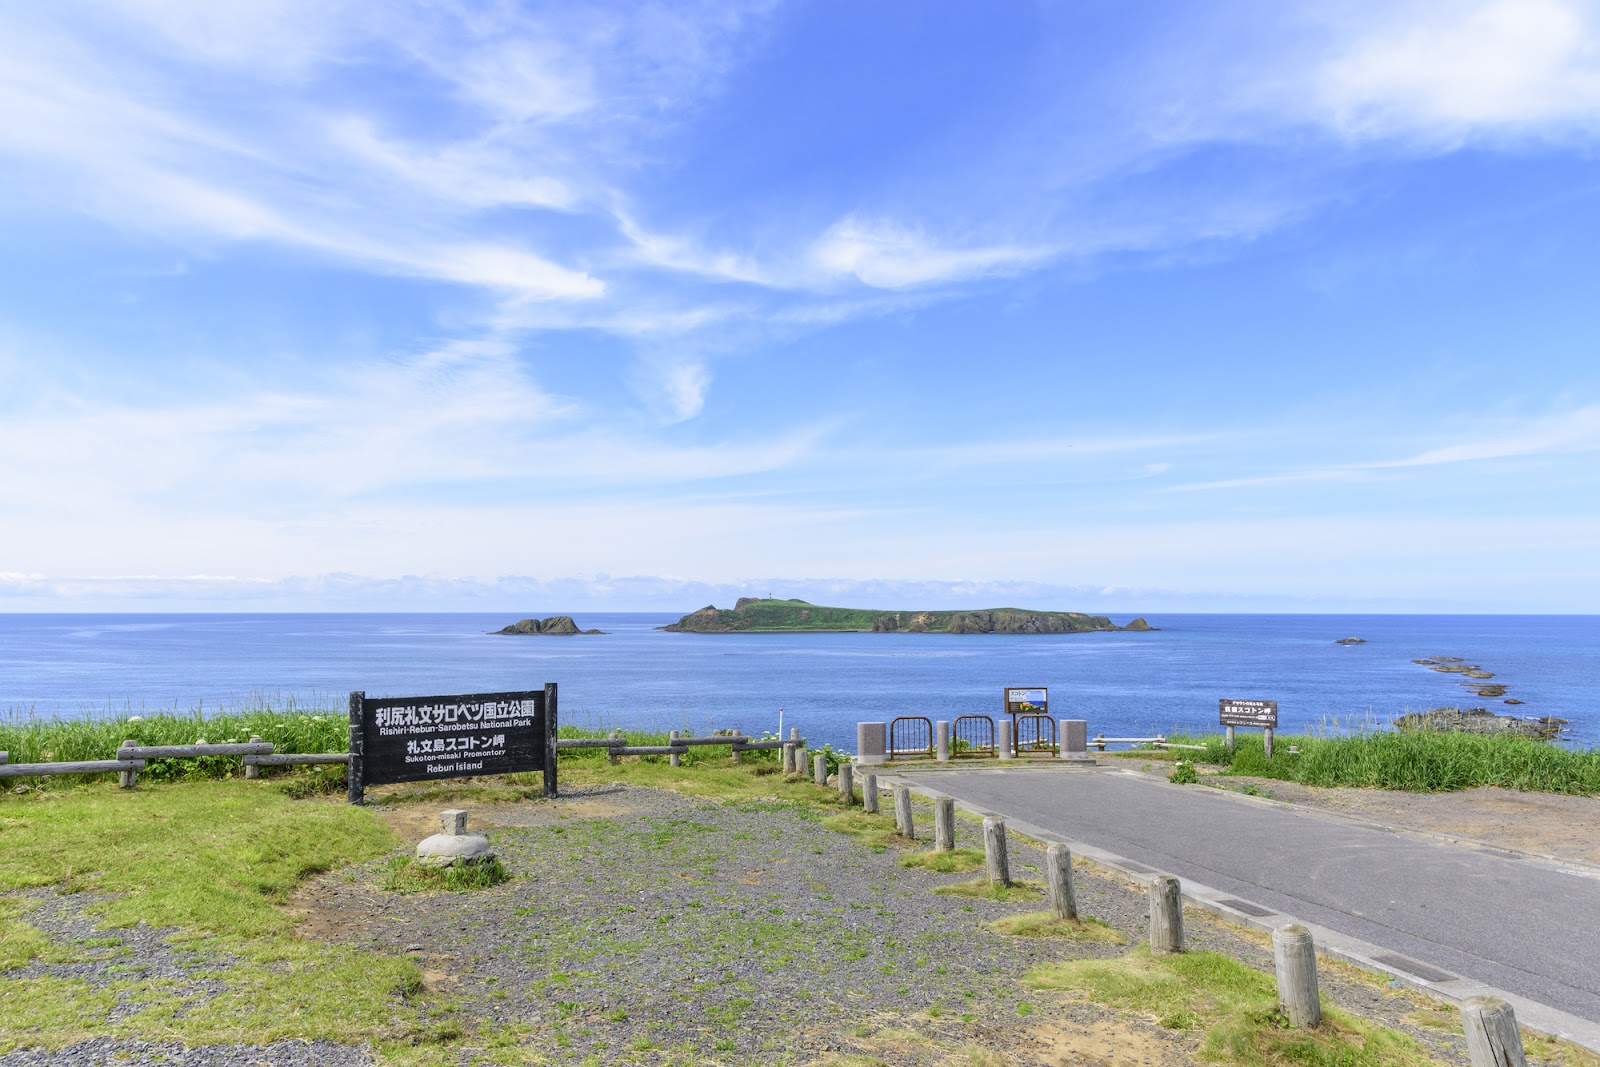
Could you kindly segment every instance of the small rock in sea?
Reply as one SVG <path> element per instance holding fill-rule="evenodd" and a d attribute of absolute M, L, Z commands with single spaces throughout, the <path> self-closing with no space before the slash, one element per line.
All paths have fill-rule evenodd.
<path fill-rule="evenodd" d="M 1352 636 L 1340 639 L 1335 642 L 1341 645 L 1352 645 L 1366 643 L 1366 639 L 1356 636 Z"/>
<path fill-rule="evenodd" d="M 1520 705 L 1524 703 L 1522 700 L 1513 698 L 1507 698 L 1502 702 L 1509 705 Z"/>

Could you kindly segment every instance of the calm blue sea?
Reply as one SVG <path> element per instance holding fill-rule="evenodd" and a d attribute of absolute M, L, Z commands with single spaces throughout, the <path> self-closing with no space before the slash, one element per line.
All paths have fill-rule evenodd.
<path fill-rule="evenodd" d="M 854 748 L 854 722 L 908 713 L 940 718 L 998 709 L 1004 686 L 1048 686 L 1054 715 L 1088 719 L 1090 732 L 1118 735 L 1215 728 L 1220 697 L 1277 699 L 1284 732 L 1345 727 L 1437 705 L 1491 706 L 1501 711 L 1571 719 L 1568 741 L 1588 746 L 1600 743 L 1600 715 L 1592 689 L 1600 670 L 1600 616 L 1504 616 L 1152 615 L 1159 632 L 1043 636 L 874 634 L 698 635 L 654 631 L 676 615 L 574 613 L 580 625 L 610 631 L 595 637 L 499 637 L 485 633 L 515 620 L 505 614 L 0 615 L 0 717 L 105 717 L 161 710 L 230 707 L 257 700 L 317 702 L 342 710 L 347 691 L 361 689 L 373 696 L 515 690 L 559 682 L 563 721 L 585 725 L 762 731 L 797 725 L 813 741 Z M 1509 707 L 1468 694 L 1458 679 L 1409 662 L 1430 655 L 1461 656 L 1495 674 L 1524 705 Z M 1366 637 L 1367 645 L 1340 646 L 1336 638 Z"/>

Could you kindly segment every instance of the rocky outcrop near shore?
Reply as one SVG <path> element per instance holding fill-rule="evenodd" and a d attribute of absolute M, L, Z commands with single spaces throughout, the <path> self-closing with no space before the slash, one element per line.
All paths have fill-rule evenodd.
<path fill-rule="evenodd" d="M 1395 721 L 1396 728 L 1409 732 L 1459 732 L 1479 734 L 1510 734 L 1540 740 L 1548 740 L 1557 736 L 1568 720 L 1550 717 L 1528 718 L 1495 714 L 1484 708 L 1434 708 L 1426 711 L 1405 715 Z"/>
<path fill-rule="evenodd" d="M 571 616 L 562 615 L 541 619 L 531 618 L 521 620 L 492 633 L 496 635 L 555 635 L 559 636 L 580 635 L 600 635 L 606 632 L 598 629 L 583 630 L 579 628 Z"/>

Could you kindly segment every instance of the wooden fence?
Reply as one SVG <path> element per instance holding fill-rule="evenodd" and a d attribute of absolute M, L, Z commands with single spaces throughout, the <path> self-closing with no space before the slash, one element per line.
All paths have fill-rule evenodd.
<path fill-rule="evenodd" d="M 276 753 L 274 744 L 253 736 L 248 743 L 231 743 L 142 746 L 132 739 L 121 743 L 114 759 L 11 764 L 7 752 L 0 751 L 0 778 L 119 773 L 119 783 L 124 789 L 134 786 L 137 772 L 145 770 L 150 759 L 225 757 L 240 757 L 247 778 L 257 778 L 260 768 L 300 765 L 349 764 L 350 753 Z M 667 755 L 676 758 L 686 753 L 690 746 L 729 746 L 735 761 L 745 752 L 779 749 L 787 745 L 805 746 L 805 739 L 757 740 L 731 730 L 700 737 L 672 737 L 668 745 L 630 745 L 619 729 L 609 738 L 557 739 L 556 750 L 604 749 L 613 764 L 622 756 Z"/>

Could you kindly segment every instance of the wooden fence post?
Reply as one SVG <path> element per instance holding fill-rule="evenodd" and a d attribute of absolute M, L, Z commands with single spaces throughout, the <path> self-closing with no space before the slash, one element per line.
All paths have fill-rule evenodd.
<path fill-rule="evenodd" d="M 818 753 L 813 758 L 813 781 L 820 786 L 826 786 L 828 776 L 826 754 Z"/>
<path fill-rule="evenodd" d="M 1003 819 L 989 815 L 983 819 L 983 832 L 988 879 L 993 886 L 1008 887 L 1012 884 L 1009 869 L 1006 826 Z"/>
<path fill-rule="evenodd" d="M 1149 888 L 1149 937 L 1152 953 L 1175 953 L 1184 951 L 1184 937 L 1181 892 L 1178 878 L 1160 874 L 1151 880 Z"/>
<path fill-rule="evenodd" d="M 1315 1028 L 1322 1022 L 1315 950 L 1312 934 L 1306 927 L 1296 924 L 1275 929 L 1272 936 L 1278 992 L 1280 1005 L 1293 1028 Z"/>
<path fill-rule="evenodd" d="M 1057 842 L 1048 845 L 1046 859 L 1047 883 L 1052 912 L 1057 919 L 1076 920 L 1078 916 L 1071 872 L 1071 854 L 1066 845 Z"/>
<path fill-rule="evenodd" d="M 678 752 L 674 752 L 669 755 L 669 765 L 673 767 L 677 767 L 681 766 L 681 758 Z M 669 745 L 677 740 L 679 733 L 676 729 L 669 731 Z"/>
<path fill-rule="evenodd" d="M 119 787 L 125 789 L 134 787 L 136 780 L 136 771 L 130 770 L 118 771 L 119 781 Z M 138 742 L 134 739 L 125 739 L 121 747 L 129 748 L 137 746 Z"/>
<path fill-rule="evenodd" d="M 916 839 L 910 789 L 905 785 L 896 785 L 894 789 L 894 806 L 897 831 L 904 837 L 912 840 Z"/>
<path fill-rule="evenodd" d="M 612 746 L 608 748 L 608 762 L 613 765 L 619 764 L 620 758 L 617 752 L 617 746 Z M 618 738 L 622 737 L 622 732 L 620 728 L 614 728 L 611 734 L 611 738 Z"/>
<path fill-rule="evenodd" d="M 349 693 L 348 716 L 348 747 L 349 761 L 347 767 L 347 799 L 349 803 L 359 805 L 364 802 L 364 765 L 365 745 L 364 722 L 364 691 L 353 691 Z"/>
<path fill-rule="evenodd" d="M 1512 1006 L 1496 997 L 1471 997 L 1462 1006 L 1461 1011 L 1471 1067 L 1526 1067 L 1525 1055 Z"/>
<path fill-rule="evenodd" d="M 1230 758 L 1235 754 L 1235 727 L 1231 725 L 1225 726 L 1225 745 L 1227 753 Z"/>
<path fill-rule="evenodd" d="M 854 800 L 853 791 L 853 769 L 850 761 L 844 761 L 840 763 L 838 774 L 838 787 L 840 799 L 846 807 L 852 806 Z"/>
<path fill-rule="evenodd" d="M 1264 730 L 1264 750 L 1265 758 L 1270 761 L 1273 757 L 1274 753 L 1274 732 L 1272 727 L 1266 727 Z"/>
<path fill-rule="evenodd" d="M 871 814 L 878 814 L 880 809 L 877 777 L 874 772 L 868 772 L 863 775 L 862 786 L 862 800 L 864 812 Z"/>
<path fill-rule="evenodd" d="M 807 748 L 803 745 L 798 745 L 795 749 L 792 773 L 798 775 L 804 775 L 808 769 L 807 754 Z"/>
<path fill-rule="evenodd" d="M 251 763 L 246 763 L 244 770 L 244 777 L 247 779 L 255 779 L 259 777 L 260 771 L 259 765 Z M 250 736 L 250 743 L 259 743 L 262 739 L 258 736 Z"/>
<path fill-rule="evenodd" d="M 935 800 L 935 849 L 939 851 L 952 851 L 955 847 L 955 803 L 952 797 L 940 797 Z"/>

